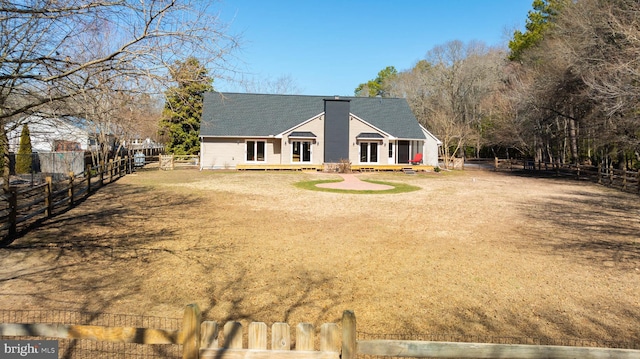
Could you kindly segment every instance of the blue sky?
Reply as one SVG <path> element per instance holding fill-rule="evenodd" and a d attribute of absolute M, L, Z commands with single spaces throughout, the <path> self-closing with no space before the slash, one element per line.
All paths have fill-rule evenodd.
<path fill-rule="evenodd" d="M 400 71 L 409 69 L 433 47 L 454 40 L 468 41 L 479 40 L 489 45 L 505 45 L 513 29 L 523 29 L 532 0 L 396 0 L 392 1 L 372 0 L 325 0 L 321 1 L 299 0 L 224 0 L 214 6 L 223 21 L 230 23 L 230 32 L 241 35 L 241 50 L 235 53 L 232 63 L 241 72 L 236 77 L 254 78 L 259 81 L 287 76 L 294 80 L 302 95 L 334 95 L 351 96 L 358 84 L 375 78 L 380 70 L 391 65 Z M 243 92 L 243 87 L 236 82 L 216 79 L 214 85 L 218 91 Z"/>

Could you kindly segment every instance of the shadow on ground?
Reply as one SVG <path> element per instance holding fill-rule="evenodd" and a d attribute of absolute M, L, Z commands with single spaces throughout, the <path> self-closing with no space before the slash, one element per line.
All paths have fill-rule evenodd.
<path fill-rule="evenodd" d="M 544 236 L 534 245 L 546 247 L 557 255 L 570 255 L 584 264 L 598 266 L 614 266 L 620 269 L 629 270 L 637 270 L 640 262 L 640 203 L 635 195 L 609 191 L 600 192 L 570 191 L 563 195 L 543 198 L 536 202 L 528 204 L 524 209 L 534 221 L 545 224 L 552 230 L 554 236 Z"/>

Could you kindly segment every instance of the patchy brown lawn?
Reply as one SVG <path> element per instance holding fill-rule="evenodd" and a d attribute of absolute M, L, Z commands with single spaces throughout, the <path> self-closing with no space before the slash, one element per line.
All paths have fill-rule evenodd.
<path fill-rule="evenodd" d="M 360 177 L 403 182 L 421 187 L 419 192 L 365 195 L 305 191 L 291 185 L 297 181 L 336 177 L 316 173 L 206 172 L 183 170 L 170 172 L 146 171 L 125 177 L 64 214 L 50 220 L 6 248 L 0 248 L 0 309 L 61 309 L 180 317 L 186 304 L 197 303 L 208 319 L 224 322 L 231 319 L 316 324 L 338 321 L 344 309 L 355 310 L 359 330 L 371 333 L 447 333 L 477 335 L 599 339 L 637 342 L 640 337 L 640 204 L 637 197 L 587 183 L 478 171 L 415 175 L 393 174 L 365 174 Z"/>

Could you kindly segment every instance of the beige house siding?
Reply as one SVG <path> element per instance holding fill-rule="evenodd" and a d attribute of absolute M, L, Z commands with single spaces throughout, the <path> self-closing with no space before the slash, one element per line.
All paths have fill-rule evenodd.
<path fill-rule="evenodd" d="M 200 158 L 201 168 L 206 169 L 216 169 L 235 168 L 236 164 L 241 163 L 244 157 L 245 147 L 244 139 L 236 138 L 203 138 L 201 141 L 201 149 Z"/>
<path fill-rule="evenodd" d="M 265 141 L 265 161 L 246 162 L 246 145 L 247 139 L 241 138 L 214 138 L 206 137 L 202 139 L 201 146 L 200 162 L 202 169 L 233 169 L 239 164 L 251 163 L 260 164 L 281 164 L 281 139 L 267 138 L 248 139 L 252 141 Z"/>
<path fill-rule="evenodd" d="M 312 132 L 316 137 L 311 146 L 311 164 L 317 164 L 319 165 L 324 163 L 324 148 L 321 146 L 325 143 L 324 136 L 324 115 L 320 115 L 301 125 L 283 133 L 282 140 L 282 164 L 292 164 L 292 147 L 291 142 L 295 139 L 289 139 L 289 135 L 293 132 Z"/>
<path fill-rule="evenodd" d="M 268 157 L 267 159 L 269 164 L 280 164 L 284 163 L 283 161 L 282 144 L 282 139 L 268 139 L 267 144 Z"/>
<path fill-rule="evenodd" d="M 424 143 L 423 149 L 424 153 L 423 162 L 424 164 L 429 165 L 436 167 L 438 166 L 439 151 L 439 147 L 441 143 L 437 138 L 422 126 L 420 126 L 427 140 Z"/>
<path fill-rule="evenodd" d="M 367 141 L 368 142 L 378 142 L 378 162 L 368 164 L 388 164 L 387 154 L 388 156 L 388 145 L 389 139 L 387 135 L 374 127 L 353 116 L 350 116 L 349 137 L 350 142 L 349 145 L 349 158 L 353 164 L 360 164 L 360 141 L 356 140 L 356 137 L 361 133 L 379 133 L 384 139 Z"/>

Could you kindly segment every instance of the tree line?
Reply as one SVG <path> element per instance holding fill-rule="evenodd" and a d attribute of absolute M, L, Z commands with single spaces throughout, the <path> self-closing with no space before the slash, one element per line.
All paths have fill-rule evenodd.
<path fill-rule="evenodd" d="M 418 120 L 443 142 L 441 155 L 447 163 L 455 157 L 522 157 L 544 162 L 589 164 L 604 163 L 622 168 L 637 169 L 640 165 L 640 101 L 640 27 L 636 24 L 640 14 L 640 2 L 632 0 L 534 0 L 523 31 L 515 31 L 507 49 L 488 46 L 481 42 L 451 41 L 433 48 L 411 68 L 400 72 L 391 66 L 382 70 L 375 79 L 359 85 L 355 90 L 356 96 L 386 96 L 406 98 Z"/>

